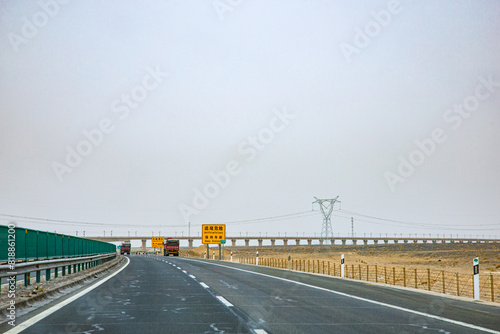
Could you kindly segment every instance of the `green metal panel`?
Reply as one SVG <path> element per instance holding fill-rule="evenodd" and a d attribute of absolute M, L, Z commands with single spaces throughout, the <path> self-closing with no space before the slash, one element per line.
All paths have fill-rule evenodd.
<path fill-rule="evenodd" d="M 73 257 L 75 256 L 75 252 L 76 238 L 71 236 L 68 236 L 68 256 Z"/>
<path fill-rule="evenodd" d="M 69 257 L 69 236 L 62 235 L 62 256 L 65 257 Z"/>
<path fill-rule="evenodd" d="M 38 235 L 37 236 L 38 240 L 37 245 L 38 260 L 45 259 L 49 258 L 48 257 L 47 250 L 48 252 L 48 243 L 47 245 L 48 237 L 48 233 L 46 232 L 41 231 L 37 231 Z"/>
<path fill-rule="evenodd" d="M 47 236 L 48 252 L 48 256 L 49 258 L 53 258 L 56 257 L 56 237 L 54 233 L 47 232 Z"/>
<path fill-rule="evenodd" d="M 28 229 L 25 230 L 26 242 L 26 258 L 27 260 L 36 259 L 38 258 L 37 253 L 37 232 L 39 231 Z"/>
<path fill-rule="evenodd" d="M 61 235 L 56 234 L 55 236 L 56 242 L 55 240 L 56 247 L 55 245 L 56 253 L 56 257 L 61 257 L 63 256 L 63 252 L 62 248 L 63 244 L 62 239 L 63 241 L 63 236 Z"/>
<path fill-rule="evenodd" d="M 83 239 L 82 242 L 82 255 L 84 256 L 89 254 L 88 249 L 88 241 L 87 239 Z"/>
<path fill-rule="evenodd" d="M 16 247 L 15 245 L 16 251 L 16 260 L 25 260 L 26 258 L 26 230 L 23 228 L 16 227 L 15 230 L 15 235 Z"/>
<path fill-rule="evenodd" d="M 82 256 L 83 252 L 83 239 L 81 238 L 76 238 L 75 245 L 75 252 L 76 256 Z"/>
<path fill-rule="evenodd" d="M 0 225 L 0 262 L 4 262 L 8 261 L 8 226 L 2 225 Z"/>

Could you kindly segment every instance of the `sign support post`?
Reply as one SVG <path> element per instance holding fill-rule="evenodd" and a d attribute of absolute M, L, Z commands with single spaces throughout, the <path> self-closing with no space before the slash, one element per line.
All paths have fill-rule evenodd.
<path fill-rule="evenodd" d="M 480 293 L 479 274 L 479 260 L 477 257 L 473 259 L 473 277 L 474 295 L 474 299 L 476 300 L 480 300 Z"/>
<path fill-rule="evenodd" d="M 342 254 L 341 257 L 341 277 L 344 278 L 344 254 Z"/>

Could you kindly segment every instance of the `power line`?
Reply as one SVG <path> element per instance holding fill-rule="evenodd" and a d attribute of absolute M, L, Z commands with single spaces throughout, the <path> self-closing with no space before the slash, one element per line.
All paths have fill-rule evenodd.
<path fill-rule="evenodd" d="M 24 216 L 5 214 L 0 214 L 0 216 L 7 217 L 11 219 L 15 219 L 22 222 L 31 223 L 38 223 L 42 222 L 49 225 L 92 226 L 129 227 L 143 227 L 147 228 L 160 227 L 185 227 L 189 224 L 176 225 L 156 224 L 143 225 L 125 224 L 99 223 L 79 221 L 61 220 L 45 218 Z M 261 218 L 241 220 L 237 221 L 217 222 L 214 224 L 227 224 L 231 225 L 252 224 L 263 223 L 273 221 L 306 217 L 319 214 L 317 211 L 304 211 L 288 214 Z M 191 226 L 200 226 L 203 224 L 191 224 Z M 0 218 L 0 220 L 10 220 L 5 218 Z"/>
<path fill-rule="evenodd" d="M 380 220 L 399 223 L 400 224 L 394 224 L 388 223 L 378 222 L 362 219 L 357 218 L 357 221 L 359 221 L 371 224 L 389 226 L 397 226 L 401 227 L 401 225 L 407 226 L 411 226 L 413 228 L 418 229 L 451 230 L 472 230 L 470 231 L 479 230 L 500 230 L 500 224 L 478 224 L 470 225 L 470 227 L 466 225 L 462 225 L 462 226 L 454 224 L 455 225 L 436 224 L 414 223 L 407 223 L 390 220 L 384 219 L 380 219 Z M 350 217 L 332 214 L 335 216 L 346 219 L 350 219 Z M 485 228 L 478 228 L 478 226 L 496 226 L 496 228 L 489 227 Z"/>

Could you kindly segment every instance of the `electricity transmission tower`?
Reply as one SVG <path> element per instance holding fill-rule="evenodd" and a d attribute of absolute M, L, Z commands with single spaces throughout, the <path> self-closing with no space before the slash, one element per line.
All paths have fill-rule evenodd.
<path fill-rule="evenodd" d="M 333 199 L 320 199 L 313 197 L 317 200 L 313 203 L 318 203 L 320 207 L 321 211 L 323 215 L 323 221 L 321 233 L 321 239 L 325 241 L 329 239 L 333 239 L 333 231 L 331 223 L 331 216 L 335 202 L 341 202 L 337 200 L 339 196 L 338 196 Z"/>

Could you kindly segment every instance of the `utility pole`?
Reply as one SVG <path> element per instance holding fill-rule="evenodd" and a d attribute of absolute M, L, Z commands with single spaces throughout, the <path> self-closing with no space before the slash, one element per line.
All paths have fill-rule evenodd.
<path fill-rule="evenodd" d="M 353 221 L 353 217 L 351 217 L 351 236 L 354 237 L 354 228 Z"/>
<path fill-rule="evenodd" d="M 321 233 L 321 239 L 328 242 L 328 239 L 333 239 L 333 231 L 331 223 L 331 216 L 335 202 L 341 202 L 337 200 L 339 196 L 338 196 L 333 199 L 320 199 L 313 197 L 317 200 L 312 203 L 318 203 L 320 207 L 321 211 L 323 215 L 323 221 Z"/>

